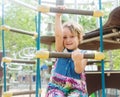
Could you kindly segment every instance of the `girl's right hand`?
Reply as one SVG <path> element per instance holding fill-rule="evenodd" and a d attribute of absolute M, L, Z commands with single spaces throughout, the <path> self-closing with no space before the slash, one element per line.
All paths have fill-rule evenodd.
<path fill-rule="evenodd" d="M 67 8 L 64 6 L 56 6 L 60 9 L 65 10 Z M 60 17 L 62 14 L 63 13 L 56 13 L 56 16 Z"/>

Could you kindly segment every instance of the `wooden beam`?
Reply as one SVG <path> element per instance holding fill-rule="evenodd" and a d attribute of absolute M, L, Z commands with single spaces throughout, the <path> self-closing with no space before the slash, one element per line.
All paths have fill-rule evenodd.
<path fill-rule="evenodd" d="M 14 32 L 17 33 L 23 34 L 31 36 L 33 36 L 37 37 L 37 33 L 36 32 L 32 32 L 23 30 L 10 27 L 11 26 L 2 25 L 0 28 L 1 30 Z"/>
<path fill-rule="evenodd" d="M 35 7 L 33 6 L 20 1 L 21 0 L 13 0 L 14 2 L 26 7 L 34 10 L 37 11 L 44 13 L 50 12 L 53 13 L 62 13 L 71 14 L 84 15 L 93 16 L 98 17 L 103 16 L 103 12 L 97 10 L 95 11 L 82 10 L 74 9 L 67 9 L 67 8 L 63 10 L 57 7 L 50 7 L 42 5 L 38 5 L 38 7 Z"/>
<path fill-rule="evenodd" d="M 39 5 L 37 9 L 39 11 L 45 13 L 49 12 L 56 13 L 60 13 L 71 14 L 82 15 L 91 16 L 98 17 L 103 16 L 103 13 L 100 11 L 99 10 L 95 11 L 82 10 L 76 9 L 66 9 L 68 8 L 64 9 L 64 10 L 57 7 L 51 7 L 40 5 Z"/>
<path fill-rule="evenodd" d="M 2 60 L 2 62 L 9 63 L 21 63 L 32 64 L 36 64 L 36 61 L 30 60 L 26 60 L 18 59 L 14 59 L 7 57 L 3 57 Z"/>
<path fill-rule="evenodd" d="M 37 58 L 41 58 L 45 59 L 50 58 L 71 58 L 71 53 L 66 53 L 68 52 L 64 53 L 66 52 L 56 52 L 42 51 L 40 50 L 36 52 L 35 57 Z M 101 60 L 105 58 L 104 54 L 100 52 L 95 52 L 97 53 L 87 53 L 83 54 L 83 57 L 87 59 L 90 59 Z"/>
<path fill-rule="evenodd" d="M 116 36 L 120 36 L 120 31 L 118 31 L 116 32 L 103 35 L 103 38 L 108 38 Z M 98 36 L 96 37 L 95 37 L 88 39 L 83 40 L 81 43 L 82 44 L 93 41 L 98 40 L 101 38 Z"/>

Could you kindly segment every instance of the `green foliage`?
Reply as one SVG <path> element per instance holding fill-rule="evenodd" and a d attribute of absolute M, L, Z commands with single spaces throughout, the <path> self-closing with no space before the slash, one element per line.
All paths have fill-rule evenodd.
<path fill-rule="evenodd" d="M 35 17 L 36 13 L 34 11 L 30 10 L 27 9 L 21 6 L 16 5 L 12 4 L 11 3 L 11 7 L 10 5 L 5 12 L 5 25 L 7 25 L 14 28 L 21 29 L 26 31 L 35 32 L 36 28 L 35 25 L 36 27 L 35 21 Z M 34 45 L 35 47 L 35 40 L 33 40 L 31 36 L 24 35 L 12 32 L 3 31 L 5 32 L 4 35 L 5 44 L 5 48 L 9 49 L 11 52 L 10 51 L 11 55 L 13 52 L 17 52 L 21 49 L 27 46 L 32 46 Z"/>
<path fill-rule="evenodd" d="M 110 61 L 113 61 L 113 65 L 114 69 L 119 70 L 120 68 L 120 59 L 119 61 L 120 57 L 120 50 L 113 50 L 112 53 L 112 60 Z"/>
<path fill-rule="evenodd" d="M 82 26 L 83 24 L 83 26 L 85 30 L 85 32 L 89 32 L 95 29 L 97 29 L 97 23 L 96 25 L 97 19 L 95 18 L 82 16 L 80 17 L 79 18 L 79 22 Z"/>

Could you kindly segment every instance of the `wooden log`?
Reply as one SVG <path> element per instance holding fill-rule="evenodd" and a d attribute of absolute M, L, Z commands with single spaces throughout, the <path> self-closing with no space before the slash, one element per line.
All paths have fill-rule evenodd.
<path fill-rule="evenodd" d="M 117 32 L 106 34 L 102 37 L 104 38 L 108 38 L 116 36 L 119 36 L 120 35 L 120 31 L 115 31 Z M 100 37 L 99 36 L 95 36 L 97 37 L 93 37 L 88 39 L 83 40 L 82 43 L 85 43 L 97 40 L 100 40 Z M 104 40 L 104 39 L 103 38 L 103 40 Z"/>
<path fill-rule="evenodd" d="M 2 60 L 2 62 L 11 63 L 21 63 L 32 64 L 36 64 L 36 61 L 30 60 L 26 60 L 18 59 L 14 59 L 7 57 L 3 57 Z"/>
<path fill-rule="evenodd" d="M 34 10 L 37 11 L 44 13 L 50 12 L 53 13 L 60 13 L 73 14 L 82 15 L 93 16 L 98 17 L 103 16 L 103 12 L 99 11 L 100 10 L 92 11 L 84 10 L 70 9 L 65 9 L 63 10 L 57 7 L 50 7 L 42 5 L 39 5 L 37 8 L 28 4 L 25 3 L 18 0 L 13 0 L 14 2 L 26 7 Z"/>
<path fill-rule="evenodd" d="M 71 58 L 71 53 L 57 52 L 41 51 L 40 50 L 36 52 L 35 57 L 37 58 L 41 58 L 45 59 L 50 58 Z M 87 59 L 92 59 L 101 60 L 105 58 L 104 54 L 100 52 L 95 52 L 97 53 L 87 53 L 83 54 L 83 57 Z"/>
<path fill-rule="evenodd" d="M 66 9 L 68 8 L 64 9 L 64 10 L 57 7 L 51 7 L 40 5 L 39 5 L 37 9 L 39 11 L 45 13 L 49 12 L 53 13 L 57 13 L 70 14 L 82 15 L 91 16 L 98 17 L 103 16 L 103 13 L 100 11 L 99 10 L 95 11 L 82 10 L 74 9 Z"/>
<path fill-rule="evenodd" d="M 35 32 L 31 32 L 19 29 L 14 28 L 4 25 L 3 24 L 0 28 L 1 30 L 14 32 L 17 33 L 23 34 L 31 36 L 36 36 L 37 38 L 37 33 Z"/>

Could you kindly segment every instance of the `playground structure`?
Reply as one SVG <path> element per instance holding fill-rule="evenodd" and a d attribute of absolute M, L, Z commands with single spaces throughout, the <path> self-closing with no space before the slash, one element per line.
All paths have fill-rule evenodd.
<path fill-rule="evenodd" d="M 109 50 L 109 49 L 117 49 L 120 48 L 119 41 L 116 41 L 112 39 L 116 39 L 116 40 L 119 40 L 117 38 L 120 38 L 119 36 L 119 30 L 120 30 L 120 28 L 119 28 L 119 23 L 118 24 L 111 24 L 111 22 L 106 23 L 105 26 L 103 26 L 103 32 L 104 32 L 104 34 L 103 37 L 106 38 L 104 39 L 105 40 L 104 43 L 105 43 L 104 46 L 105 46 L 105 50 Z M 93 31 L 85 35 L 84 37 L 84 40 L 83 42 L 82 45 L 79 46 L 81 48 L 82 47 L 82 49 L 90 49 L 91 48 L 92 50 L 95 49 L 95 50 L 98 50 L 99 47 L 99 39 L 98 38 L 96 39 L 96 37 L 98 37 L 99 35 L 98 35 L 99 30 L 97 29 L 97 30 Z M 97 86 L 98 84 L 97 83 L 102 83 L 100 82 L 101 81 L 100 75 L 101 75 L 100 71 L 99 72 L 96 72 L 92 74 L 92 73 L 88 73 L 86 72 L 86 76 L 87 76 L 87 83 L 88 83 L 88 92 L 90 96 L 91 93 L 95 92 L 96 90 L 102 89 L 101 84 L 99 84 L 99 86 L 98 87 L 93 87 L 93 86 Z M 115 73 L 110 71 L 111 73 L 108 72 L 108 74 L 110 74 L 110 76 L 107 75 L 107 73 L 105 73 L 105 78 L 107 78 L 105 79 L 105 83 L 109 83 L 109 84 L 106 84 L 106 88 L 116 88 L 116 89 L 120 89 L 120 87 L 119 87 L 118 82 L 120 81 L 120 79 L 118 79 L 119 73 L 116 72 Z M 43 37 L 41 37 L 41 41 L 42 43 L 49 44 L 51 45 L 55 41 L 53 36 L 43 36 Z M 120 8 L 118 7 L 117 10 L 116 9 L 113 12 L 110 13 L 113 14 L 113 12 L 116 12 L 116 13 L 114 13 L 114 14 L 118 14 L 117 18 L 118 20 L 115 21 L 118 22 L 119 18 L 120 15 L 119 15 Z M 117 78 L 118 82 L 116 82 L 116 85 L 113 85 L 113 81 L 112 81 L 113 79 Z M 94 80 L 98 79 L 98 81 L 96 81 L 96 83 L 97 85 L 95 85 L 95 83 L 92 84 L 91 82 L 94 82 Z M 88 34 L 92 35 L 93 34 L 94 35 L 94 33 L 97 34 L 96 36 L 93 36 L 91 37 Z M 93 39 L 92 41 L 87 41 L 87 39 Z M 33 36 L 35 36 L 36 38 L 37 34 L 32 34 Z M 113 16 L 111 15 L 111 17 L 116 17 L 116 16 Z M 14 31 L 10 29 L 11 31 L 16 32 L 15 30 Z M 114 18 L 113 19 L 109 19 L 109 21 L 114 19 Z M 5 30 L 3 26 L 3 30 Z M 31 34 L 27 34 L 27 35 L 31 35 Z M 91 79 L 91 78 L 95 78 L 95 79 Z M 110 26 L 109 26 L 109 23 L 110 23 Z M 106 26 L 107 24 L 108 26 Z M 110 34 L 110 36 L 108 34 Z M 106 35 L 108 35 L 107 37 Z M 48 40 L 50 40 L 49 42 Z M 15 61 L 14 59 L 13 61 Z M 114 33 L 114 36 L 113 33 Z M 89 47 L 89 48 L 86 47 Z M 112 32 L 112 31 L 114 31 Z M 115 34 L 115 33 L 117 33 Z M 86 37 L 88 37 L 86 38 Z M 46 39 L 46 38 L 48 38 Z M 90 44 L 88 45 L 88 44 Z M 97 47 L 95 48 L 95 47 Z M 116 77 L 114 78 L 114 77 Z M 109 80 L 109 82 L 108 81 Z M 34 92 L 35 93 L 35 91 Z M 51 8 L 52 9 L 52 8 Z M 58 10 L 57 10 L 58 11 Z M 75 13 L 74 13 L 75 14 Z M 91 14 L 90 14 L 91 15 Z M 116 18 L 115 18 L 116 19 Z M 113 22 L 112 22 L 113 23 Z M 107 30 L 106 29 L 107 29 Z M 19 31 L 18 31 L 19 32 Z M 21 32 L 21 31 L 20 31 Z M 24 33 L 24 32 L 23 32 Z M 112 34 L 111 33 L 112 33 Z M 105 36 L 105 37 L 104 36 Z M 95 38 L 95 39 L 94 38 Z M 109 40 L 108 40 L 109 39 Z M 47 41 L 46 41 L 47 40 Z M 98 75 L 99 75 L 99 76 Z M 93 80 L 93 81 L 92 80 Z M 110 83 L 109 83 L 110 82 Z"/>
<path fill-rule="evenodd" d="M 86 70 L 86 79 L 87 83 L 88 93 L 91 94 L 97 91 L 98 90 L 102 89 L 101 84 L 102 86 L 101 81 L 101 72 L 99 71 L 94 71 L 88 72 L 90 71 L 87 72 Z M 120 81 L 119 74 L 120 76 L 120 71 L 106 71 L 104 72 L 105 74 L 105 78 L 106 88 L 116 89 L 120 90 L 119 81 Z"/>
<path fill-rule="evenodd" d="M 2 83 L 3 70 L 1 66 L 0 67 L 0 83 Z M 2 84 L 0 87 L 0 97 L 2 94 Z M 2 56 L 2 52 L 0 52 L 0 62 L 1 64 Z"/>
<path fill-rule="evenodd" d="M 104 48 L 105 50 L 109 50 L 120 49 L 120 39 L 119 41 L 120 37 L 120 15 L 119 10 L 120 12 L 120 7 L 115 8 L 111 13 L 110 12 L 109 18 L 105 25 L 103 27 L 103 34 Z M 99 48 L 99 40 L 100 42 L 99 35 L 99 29 L 98 29 L 96 30 L 95 30 L 85 34 L 84 37 L 82 44 L 80 44 L 79 48 L 83 49 L 92 50 L 98 50 Z M 101 84 L 102 86 L 101 81 L 101 70 L 95 72 L 94 71 L 89 72 L 89 71 L 87 72 L 86 70 L 86 74 L 88 90 L 89 95 L 93 93 L 98 90 L 102 89 Z M 120 75 L 119 71 L 105 71 L 105 78 L 106 88 L 109 88 L 120 89 L 119 84 L 120 78 L 119 80 L 119 75 Z M 41 39 L 41 43 L 46 43 L 44 44 L 50 45 L 55 42 L 55 40 L 54 36 L 42 36 Z M 116 81 L 114 84 L 115 79 Z M 49 41 L 46 41 L 47 40 Z"/>

